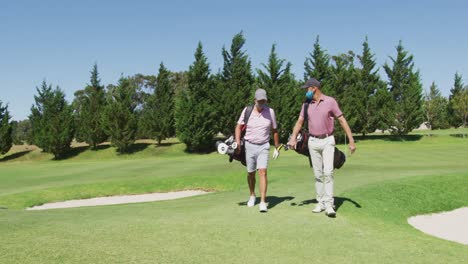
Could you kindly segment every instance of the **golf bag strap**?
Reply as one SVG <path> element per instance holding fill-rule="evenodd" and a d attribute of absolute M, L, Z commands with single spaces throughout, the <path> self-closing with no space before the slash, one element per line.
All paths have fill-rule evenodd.
<path fill-rule="evenodd" d="M 303 105 L 304 121 L 304 125 L 307 130 L 308 130 L 308 109 L 310 102 L 311 101 L 306 100 Z M 312 167 L 312 164 L 311 157 L 309 154 L 308 158 L 310 167 Z M 305 143 L 308 144 L 308 142 Z"/>
<path fill-rule="evenodd" d="M 253 110 L 253 105 L 248 105 L 246 108 L 246 110 L 244 114 L 244 125 L 247 126 L 248 121 Z"/>

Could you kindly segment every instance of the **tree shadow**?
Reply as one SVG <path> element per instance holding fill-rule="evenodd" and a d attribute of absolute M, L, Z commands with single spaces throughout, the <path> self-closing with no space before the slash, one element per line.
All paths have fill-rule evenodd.
<path fill-rule="evenodd" d="M 16 152 L 9 155 L 5 156 L 1 158 L 0 157 L 0 162 L 4 162 L 16 159 L 21 157 L 31 152 L 33 150 L 26 150 L 24 151 Z"/>
<path fill-rule="evenodd" d="M 355 141 L 360 140 L 380 140 L 396 142 L 412 141 L 416 141 L 420 140 L 425 136 L 423 135 L 373 135 L 361 136 L 358 135 L 354 136 Z"/>
<path fill-rule="evenodd" d="M 281 197 L 273 196 L 268 196 L 266 197 L 266 201 L 268 204 L 268 209 L 272 209 L 273 208 L 277 205 L 285 201 L 289 201 L 294 199 L 296 197 L 288 196 Z M 239 202 L 238 205 L 241 206 L 245 206 L 247 205 L 247 201 L 243 201 L 245 202 Z M 256 200 L 255 204 L 261 203 L 260 202 L 260 197 L 257 197 Z"/>
<path fill-rule="evenodd" d="M 464 134 L 460 133 L 461 134 L 450 134 L 451 137 L 462 138 L 467 138 L 468 140 L 468 134 Z"/>
<path fill-rule="evenodd" d="M 338 211 L 345 201 L 348 202 L 352 203 L 357 208 L 362 208 L 360 204 L 353 200 L 349 198 L 343 197 L 334 197 L 334 203 L 335 211 Z M 309 200 L 305 200 L 299 203 L 300 204 L 292 203 L 289 205 L 293 206 L 302 206 L 310 204 L 316 204 L 319 202 L 315 199 L 311 199 Z"/>
<path fill-rule="evenodd" d="M 149 147 L 152 143 L 135 143 L 131 145 L 128 150 L 121 154 L 136 154 L 134 153 L 140 152 L 144 150 Z"/>
<path fill-rule="evenodd" d="M 161 144 L 156 143 L 155 146 L 158 147 L 169 147 L 174 145 L 181 144 L 180 142 L 167 142 L 163 143 L 159 143 Z"/>
<path fill-rule="evenodd" d="M 105 145 L 99 145 L 94 149 L 89 146 L 79 146 L 70 148 L 70 150 L 63 156 L 61 158 L 55 159 L 53 160 L 64 160 L 75 157 L 88 150 L 95 151 L 104 150 L 112 147 L 108 144 Z"/>

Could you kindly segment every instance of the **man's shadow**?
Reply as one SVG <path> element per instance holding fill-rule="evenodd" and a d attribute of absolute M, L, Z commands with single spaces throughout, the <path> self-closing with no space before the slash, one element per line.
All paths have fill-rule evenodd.
<path fill-rule="evenodd" d="M 266 199 L 266 201 L 268 205 L 268 209 L 272 209 L 273 208 L 277 205 L 285 201 L 289 201 L 294 199 L 296 197 L 288 196 L 281 197 L 273 196 L 267 196 Z M 241 206 L 245 206 L 247 205 L 247 201 L 243 201 L 245 202 L 239 202 L 238 205 Z M 255 204 L 261 203 L 260 202 L 260 197 L 257 197 L 256 200 Z"/>
<path fill-rule="evenodd" d="M 335 211 L 338 211 L 345 201 L 352 203 L 357 208 L 362 208 L 360 204 L 353 200 L 349 198 L 343 197 L 334 197 L 334 203 Z M 305 200 L 299 203 L 300 204 L 292 203 L 289 205 L 293 206 L 302 206 L 310 204 L 316 204 L 319 202 L 315 199 L 311 199 L 309 200 Z"/>

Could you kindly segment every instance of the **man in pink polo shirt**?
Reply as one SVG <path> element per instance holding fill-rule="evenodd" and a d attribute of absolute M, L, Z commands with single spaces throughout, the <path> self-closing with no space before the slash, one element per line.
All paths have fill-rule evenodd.
<path fill-rule="evenodd" d="M 266 106 L 267 100 L 266 90 L 262 89 L 257 89 L 255 93 L 255 103 L 247 123 L 245 137 L 246 165 L 248 174 L 247 179 L 250 191 L 250 196 L 246 206 L 253 207 L 256 199 L 255 195 L 256 171 L 258 171 L 260 182 L 260 188 L 261 200 L 259 206 L 260 212 L 267 212 L 266 198 L 267 186 L 267 169 L 270 146 L 270 134 L 272 130 L 273 132 L 275 147 L 273 158 L 276 159 L 279 155 L 278 147 L 280 146 L 276 120 L 274 110 Z M 235 131 L 237 145 L 239 146 L 237 151 L 240 151 L 241 136 L 241 126 L 244 125 L 244 118 L 247 108 L 244 108 L 237 123 Z"/>
<path fill-rule="evenodd" d="M 309 104 L 307 113 L 308 119 L 308 129 L 309 137 L 308 146 L 315 176 L 316 199 L 318 203 L 312 211 L 318 213 L 325 210 L 326 215 L 333 217 L 337 214 L 334 209 L 333 189 L 334 185 L 333 172 L 333 166 L 335 145 L 334 130 L 334 119 L 337 118 L 349 139 L 349 148 L 352 154 L 356 149 L 353 137 L 349 126 L 335 99 L 325 95 L 320 90 L 321 84 L 318 80 L 311 78 L 301 87 L 307 90 L 306 94 Z M 304 106 L 302 109 L 293 131 L 289 145 L 296 147 L 296 137 L 303 125 L 304 121 Z"/>

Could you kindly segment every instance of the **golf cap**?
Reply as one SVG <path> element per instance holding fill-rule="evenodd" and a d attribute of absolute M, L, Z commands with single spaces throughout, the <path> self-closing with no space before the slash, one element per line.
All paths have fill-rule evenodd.
<path fill-rule="evenodd" d="M 258 100 L 267 100 L 267 98 L 266 91 L 263 89 L 257 89 L 255 93 L 255 99 Z"/>
<path fill-rule="evenodd" d="M 316 87 L 320 88 L 321 87 L 321 83 L 316 79 L 315 78 L 311 78 L 307 80 L 307 82 L 300 88 L 306 88 L 304 89 L 311 87 Z"/>

